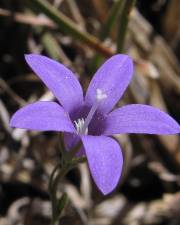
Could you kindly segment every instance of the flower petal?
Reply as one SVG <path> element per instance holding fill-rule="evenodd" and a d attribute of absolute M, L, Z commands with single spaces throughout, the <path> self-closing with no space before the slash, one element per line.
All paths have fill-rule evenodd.
<path fill-rule="evenodd" d="M 117 185 L 122 171 L 123 160 L 122 153 L 120 147 L 116 141 L 109 137 L 101 136 L 82 136 L 82 140 L 85 150 L 87 156 L 88 162 L 92 176 L 96 184 L 103 194 L 105 195 L 113 191 L 114 189 Z"/>
<path fill-rule="evenodd" d="M 132 61 L 130 57 L 126 55 L 119 54 L 112 57 L 103 64 L 98 70 L 94 76 L 89 86 L 86 94 L 85 101 L 88 105 L 92 105 L 95 101 L 96 95 L 96 91 L 97 89 L 101 89 L 107 96 L 107 97 L 98 108 L 101 112 L 105 113 L 109 112 L 122 96 L 130 81 L 133 73 L 133 65 Z"/>
<path fill-rule="evenodd" d="M 160 135 L 169 134 L 176 134 L 180 132 L 180 127 L 176 121 L 171 117 L 167 114 L 151 106 L 138 104 L 134 104 L 130 105 L 124 106 L 116 110 L 115 110 L 108 115 L 105 122 L 105 127 L 104 134 L 109 135 L 113 134 L 128 133 L 137 133 L 158 134 L 162 134 Z"/>
<path fill-rule="evenodd" d="M 63 65 L 57 62 L 56 61 L 44 56 L 35 54 L 30 54 L 25 56 L 26 61 L 33 70 L 42 80 L 46 85 L 53 93 L 57 98 L 64 108 L 71 114 L 75 107 L 77 107 L 83 104 L 83 94 L 81 86 L 75 75 L 67 68 Z"/>
<path fill-rule="evenodd" d="M 54 102 L 46 102 L 40 101 L 26 106 L 17 111 L 12 117 L 10 121 L 10 126 L 25 129 L 35 130 L 46 131 L 60 131 L 75 132 L 75 129 L 69 117 L 69 116 L 60 105 Z"/>

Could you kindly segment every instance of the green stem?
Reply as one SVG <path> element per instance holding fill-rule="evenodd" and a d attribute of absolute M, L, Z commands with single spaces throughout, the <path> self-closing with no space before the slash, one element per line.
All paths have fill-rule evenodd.
<path fill-rule="evenodd" d="M 53 180 L 56 173 L 60 166 L 58 163 L 57 166 L 56 165 L 52 172 L 49 180 L 49 192 L 52 205 L 52 225 L 59 224 L 55 221 L 56 215 L 55 217 L 56 212 L 55 214 L 56 208 L 56 190 L 54 190 L 53 184 Z"/>
<path fill-rule="evenodd" d="M 98 51 L 102 54 L 108 57 L 112 55 L 113 55 L 113 51 L 110 49 L 101 44 L 98 39 L 86 32 L 81 30 L 82 29 L 70 19 L 59 11 L 53 6 L 45 0 L 31 0 L 31 4 L 32 2 L 36 7 L 39 10 L 45 14 L 56 23 L 59 28 L 60 29 L 64 32 L 86 43 L 91 47 Z"/>
<path fill-rule="evenodd" d="M 67 200 L 67 195 L 64 193 L 60 199 L 58 198 L 57 193 L 59 181 L 63 178 L 70 169 L 67 164 L 64 168 L 61 168 L 58 172 L 56 176 L 55 175 L 59 167 L 59 165 L 57 165 L 53 171 L 49 182 L 49 191 L 51 199 L 52 205 L 52 225 L 58 225 L 59 218 L 62 211 L 66 204 Z"/>
<path fill-rule="evenodd" d="M 113 28 L 117 18 L 120 14 L 122 10 L 123 6 L 124 0 L 117 0 L 113 5 L 110 10 L 108 17 L 104 24 L 103 24 L 99 35 L 99 39 L 102 41 L 104 41 L 109 35 L 112 29 Z M 103 57 L 99 54 L 95 54 L 95 55 L 92 60 L 90 67 L 91 73 L 94 73 L 98 67 L 101 63 L 103 59 Z"/>
<path fill-rule="evenodd" d="M 119 14 L 121 13 L 124 0 L 119 0 L 115 1 L 115 2 L 111 8 L 107 19 L 103 26 L 102 26 L 99 37 L 100 39 L 101 40 L 103 41 L 107 38 L 111 31 L 114 25 Z"/>
<path fill-rule="evenodd" d="M 61 162 L 62 163 L 57 164 L 57 165 L 52 172 L 49 182 L 49 191 L 52 204 L 52 225 L 58 225 L 59 218 L 63 209 L 65 206 L 67 202 L 67 195 L 65 192 L 60 199 L 57 194 L 57 193 L 59 181 L 66 175 L 68 171 L 75 167 L 79 163 L 84 162 L 86 158 L 85 157 L 81 157 L 77 158 L 74 157 L 80 148 L 81 146 L 81 142 L 77 143 L 77 145 L 68 152 L 64 149 L 62 149 L 62 147 L 65 147 L 63 141 L 61 141 L 61 152 L 63 153 L 63 158 Z"/>
<path fill-rule="evenodd" d="M 124 5 L 121 16 L 120 21 L 118 33 L 117 44 L 117 52 L 123 52 L 125 36 L 126 36 L 127 26 L 128 25 L 129 15 L 135 3 L 135 0 L 125 0 Z"/>
<path fill-rule="evenodd" d="M 53 170 L 50 177 L 49 182 L 49 190 L 51 194 L 52 185 L 53 179 L 57 170 L 60 168 L 60 164 L 57 164 Z"/>

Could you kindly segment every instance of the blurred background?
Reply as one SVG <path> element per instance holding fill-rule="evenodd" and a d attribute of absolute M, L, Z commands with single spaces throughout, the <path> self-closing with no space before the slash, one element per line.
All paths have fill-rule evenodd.
<path fill-rule="evenodd" d="M 59 61 L 79 74 L 79 79 L 85 91 L 94 72 L 105 59 L 117 53 L 127 53 L 133 58 L 135 66 L 134 77 L 123 98 L 118 104 L 119 106 L 130 103 L 139 103 L 153 105 L 167 112 L 179 122 L 180 116 L 179 96 L 180 92 L 179 62 L 180 56 L 180 0 L 139 0 L 135 1 L 129 0 L 33 0 L 0 0 L 0 6 L 0 225 L 46 225 L 50 224 L 51 212 L 48 191 L 48 180 L 51 172 L 58 159 L 59 135 L 54 132 L 31 132 L 24 130 L 9 128 L 9 120 L 12 114 L 21 107 L 29 103 L 39 100 L 53 100 L 53 96 L 26 64 L 24 58 L 24 53 L 38 53 L 46 55 Z M 125 161 L 122 178 L 117 189 L 110 195 L 105 197 L 98 191 L 91 178 L 86 163 L 68 173 L 63 182 L 59 184 L 59 190 L 67 193 L 69 197 L 69 202 L 62 215 L 61 224 L 96 225 L 180 225 L 180 140 L 178 136 L 132 135 L 117 135 L 116 138 L 121 144 Z"/>

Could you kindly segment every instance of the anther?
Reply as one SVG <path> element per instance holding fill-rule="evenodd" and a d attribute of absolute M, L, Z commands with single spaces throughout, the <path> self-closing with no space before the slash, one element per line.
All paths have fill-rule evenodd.
<path fill-rule="evenodd" d="M 86 128 L 87 129 L 84 128 L 85 122 L 86 121 L 82 118 L 80 118 L 76 121 L 74 121 L 77 133 L 80 134 L 87 134 L 88 133 L 88 129 Z"/>

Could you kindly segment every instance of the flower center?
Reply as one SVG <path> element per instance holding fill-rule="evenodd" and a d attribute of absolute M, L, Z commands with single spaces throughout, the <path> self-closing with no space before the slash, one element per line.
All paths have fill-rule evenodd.
<path fill-rule="evenodd" d="M 81 118 L 76 121 L 74 121 L 76 129 L 78 134 L 87 134 L 88 132 L 88 127 L 97 109 L 99 105 L 103 100 L 107 98 L 106 92 L 105 94 L 101 89 L 97 89 L 96 92 L 96 99 L 86 118 L 84 121 L 84 118 Z"/>
<path fill-rule="evenodd" d="M 80 118 L 82 119 L 78 119 L 77 121 L 74 121 L 77 133 L 80 134 L 87 134 L 88 133 L 88 129 L 86 128 L 84 133 L 84 128 L 85 122 L 84 118 Z"/>

